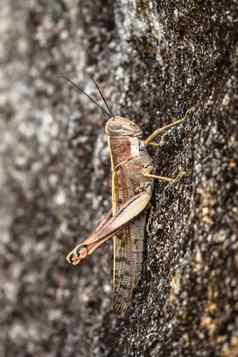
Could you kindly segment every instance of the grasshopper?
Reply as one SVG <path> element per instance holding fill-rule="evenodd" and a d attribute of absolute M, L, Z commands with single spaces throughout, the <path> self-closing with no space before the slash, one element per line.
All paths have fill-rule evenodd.
<path fill-rule="evenodd" d="M 107 122 L 105 128 L 111 160 L 112 182 L 112 208 L 103 218 L 94 231 L 88 238 L 78 245 L 68 254 L 66 258 L 69 263 L 73 265 L 77 265 L 83 260 L 93 253 L 97 248 L 110 239 L 113 239 L 113 250 L 114 254 L 113 271 L 113 289 L 114 293 L 113 302 L 113 307 L 115 311 L 121 314 L 125 313 L 131 301 L 133 291 L 141 277 L 146 219 L 146 210 L 153 194 L 154 180 L 156 179 L 167 182 L 175 182 L 176 179 L 155 175 L 155 169 L 147 149 L 150 145 L 156 147 L 161 145 L 154 142 L 162 133 L 182 123 L 185 119 L 188 112 L 186 113 L 185 117 L 154 131 L 147 139 L 142 140 L 142 132 L 138 125 L 127 118 L 118 116 L 113 116 L 96 82 L 94 82 L 98 89 L 106 105 L 111 118 Z M 75 84 L 66 78 L 70 83 L 75 86 Z"/>

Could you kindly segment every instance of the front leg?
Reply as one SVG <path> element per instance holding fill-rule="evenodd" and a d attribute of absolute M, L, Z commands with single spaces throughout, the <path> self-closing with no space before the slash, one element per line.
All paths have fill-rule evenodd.
<path fill-rule="evenodd" d="M 161 145 L 154 142 L 162 133 L 167 131 L 172 128 L 184 122 L 189 114 L 191 112 L 195 109 L 193 107 L 188 110 L 183 118 L 179 119 L 174 122 L 163 127 L 155 130 L 148 138 L 144 140 L 144 144 L 147 146 L 150 145 L 156 147 L 160 147 Z M 163 140 L 163 135 L 162 137 L 162 142 Z"/>
<path fill-rule="evenodd" d="M 155 179 L 163 182 L 176 183 L 184 176 L 186 175 L 186 172 L 185 171 L 181 171 L 175 178 L 171 178 L 163 176 L 160 176 L 148 173 L 144 173 L 143 175 L 148 178 Z"/>

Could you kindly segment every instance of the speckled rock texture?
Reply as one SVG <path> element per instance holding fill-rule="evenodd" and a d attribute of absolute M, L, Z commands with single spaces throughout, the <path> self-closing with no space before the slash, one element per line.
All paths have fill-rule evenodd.
<path fill-rule="evenodd" d="M 238 357 L 238 97 L 238 0 L 232 0 L 177 0 L 104 0 L 16 1 L 2 0 L 0 18 L 0 139 L 0 228 L 0 357 L 108 357 L 209 356 Z M 192 106 L 194 111 L 183 125 L 168 132 L 163 148 L 151 152 L 158 174 L 171 177 L 185 169 L 186 175 L 175 185 L 156 184 L 154 196 L 148 213 L 144 273 L 126 317 L 118 317 L 112 311 L 112 243 L 108 242 L 78 268 L 70 267 L 65 260 L 65 255 L 93 229 L 102 215 L 110 208 L 110 165 L 104 131 L 104 126 L 107 119 L 95 105 L 71 87 L 60 76 L 61 72 L 78 83 L 101 103 L 91 77 L 98 81 L 114 113 L 128 116 L 143 128 L 145 135 L 181 116 Z"/>

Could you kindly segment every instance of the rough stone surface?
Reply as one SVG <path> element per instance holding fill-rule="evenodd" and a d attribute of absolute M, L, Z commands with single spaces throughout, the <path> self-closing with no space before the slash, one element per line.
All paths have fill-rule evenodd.
<path fill-rule="evenodd" d="M 0 133 L 0 191 L 1 195 L 0 216 L 1 235 L 0 240 L 0 356 L 9 357 L 131 356 L 135 357 L 182 356 L 238 356 L 238 236 L 238 131 L 237 127 L 238 107 L 238 0 L 209 1 L 95 0 L 71 0 L 49 1 L 41 0 L 17 1 L 1 0 L 0 26 L 0 110 L 1 114 Z M 94 228 L 101 215 L 110 208 L 110 169 L 104 132 L 105 119 L 100 110 L 61 79 L 59 73 L 65 74 L 79 83 L 91 95 L 99 98 L 90 76 L 98 81 L 114 113 L 126 115 L 142 127 L 145 135 L 181 116 L 190 108 L 194 106 L 194 114 L 181 126 L 169 132 L 161 151 L 151 151 L 159 175 L 174 176 L 183 169 L 188 173 L 174 186 L 157 185 L 148 217 L 146 254 L 144 274 L 127 315 L 122 319 L 114 315 L 111 308 L 112 293 L 111 284 L 112 256 L 110 241 L 78 269 L 66 265 L 65 254 Z"/>

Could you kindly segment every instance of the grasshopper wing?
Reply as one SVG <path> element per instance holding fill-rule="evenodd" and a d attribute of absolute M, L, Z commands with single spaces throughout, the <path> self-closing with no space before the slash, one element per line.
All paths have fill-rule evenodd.
<path fill-rule="evenodd" d="M 113 288 L 114 292 L 113 303 L 113 308 L 117 313 L 122 314 L 126 311 L 131 302 L 133 290 L 136 286 L 141 276 L 144 246 L 144 230 L 146 217 L 145 213 L 138 216 L 127 226 L 113 238 L 114 255 L 113 274 Z"/>

